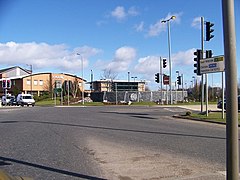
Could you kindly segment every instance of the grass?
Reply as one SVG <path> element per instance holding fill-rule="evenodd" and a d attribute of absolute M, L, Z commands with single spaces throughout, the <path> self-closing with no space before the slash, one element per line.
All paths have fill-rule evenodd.
<path fill-rule="evenodd" d="M 226 114 L 224 115 L 224 119 L 222 119 L 222 112 L 212 112 L 208 113 L 208 116 L 206 116 L 206 114 L 193 113 L 188 117 L 193 118 L 195 118 L 200 119 L 204 121 L 205 120 L 211 121 L 218 122 L 226 123 Z M 238 121 L 240 125 L 240 113 L 238 113 Z"/>

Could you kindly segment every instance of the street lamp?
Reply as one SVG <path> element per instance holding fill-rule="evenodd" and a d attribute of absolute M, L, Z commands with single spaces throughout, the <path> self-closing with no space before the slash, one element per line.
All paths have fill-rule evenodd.
<path fill-rule="evenodd" d="M 134 81 L 135 83 L 135 79 L 137 78 L 135 75 L 134 77 L 130 77 L 134 79 Z"/>
<path fill-rule="evenodd" d="M 170 103 L 173 104 L 172 93 L 172 87 L 170 86 L 172 86 L 171 82 L 172 83 L 171 79 L 172 77 L 172 70 L 171 55 L 171 42 L 170 37 L 171 39 L 170 35 L 171 37 L 170 32 L 170 20 L 173 20 L 177 17 L 175 16 L 171 16 L 170 18 L 166 20 L 162 20 L 161 23 L 167 23 L 168 27 L 168 41 L 169 57 L 169 67 L 170 75 L 169 79 L 170 89 Z"/>
<path fill-rule="evenodd" d="M 32 90 L 33 90 L 32 86 L 33 84 L 32 79 L 33 69 L 32 64 L 27 64 L 25 65 L 30 66 L 31 76 L 31 96 L 32 94 Z"/>
<path fill-rule="evenodd" d="M 84 71 L 83 64 L 83 59 L 81 54 L 79 53 L 76 54 L 79 55 L 81 57 L 82 65 L 82 105 L 84 105 L 84 79 L 83 78 L 84 74 L 83 69 Z"/>

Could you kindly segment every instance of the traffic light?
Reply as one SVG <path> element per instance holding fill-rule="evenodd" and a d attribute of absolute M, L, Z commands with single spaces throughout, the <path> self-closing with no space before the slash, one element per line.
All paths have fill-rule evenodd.
<path fill-rule="evenodd" d="M 7 82 L 7 88 L 10 89 L 11 87 L 11 80 L 8 79 Z"/>
<path fill-rule="evenodd" d="M 211 34 L 211 33 L 215 30 L 211 28 L 215 25 L 214 24 L 210 22 L 206 22 L 206 41 L 211 41 L 209 40 L 215 36 Z"/>
<path fill-rule="evenodd" d="M 6 80 L 2 80 L 2 88 L 6 88 Z"/>
<path fill-rule="evenodd" d="M 195 62 L 194 67 L 196 67 L 196 69 L 194 69 L 194 73 L 198 74 L 196 75 L 201 75 L 200 72 L 200 59 L 203 59 L 202 50 L 198 49 L 194 52 L 194 54 L 196 57 L 195 56 L 194 60 L 196 63 Z"/>
<path fill-rule="evenodd" d="M 180 85 L 181 85 L 181 76 L 178 76 L 177 79 L 177 84 Z"/>
<path fill-rule="evenodd" d="M 155 82 L 159 83 L 160 82 L 159 79 L 159 73 L 156 73 L 155 76 Z"/>
<path fill-rule="evenodd" d="M 212 56 L 212 50 L 206 50 L 206 58 L 211 58 Z"/>
<path fill-rule="evenodd" d="M 167 60 L 165 59 L 163 59 L 163 68 L 166 68 L 167 66 Z"/>

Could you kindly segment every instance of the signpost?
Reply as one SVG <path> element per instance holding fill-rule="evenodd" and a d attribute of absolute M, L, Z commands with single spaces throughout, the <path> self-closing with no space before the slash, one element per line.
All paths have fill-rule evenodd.
<path fill-rule="evenodd" d="M 163 77 L 163 84 L 165 85 L 169 85 L 169 78 L 170 80 L 169 76 L 164 74 Z"/>
<path fill-rule="evenodd" d="M 214 73 L 219 72 L 223 72 L 225 70 L 224 57 L 225 56 L 217 56 L 215 57 L 203 59 L 200 60 L 200 74 Z"/>

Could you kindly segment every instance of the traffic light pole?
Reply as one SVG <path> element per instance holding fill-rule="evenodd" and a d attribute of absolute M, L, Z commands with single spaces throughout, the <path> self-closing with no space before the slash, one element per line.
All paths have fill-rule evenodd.
<path fill-rule="evenodd" d="M 234 0 L 222 0 L 223 27 L 224 39 L 224 49 L 225 61 L 226 97 L 226 133 L 227 141 L 226 139 L 227 172 L 227 180 L 238 180 L 239 174 L 239 166 L 238 133 L 238 109 L 237 86 L 237 74 L 236 51 L 236 37 L 234 17 Z"/>
<path fill-rule="evenodd" d="M 202 52 L 200 53 L 202 53 L 202 57 L 203 57 L 204 51 L 204 17 L 201 17 L 201 48 Z M 203 112 L 203 108 L 204 96 L 204 92 L 203 77 L 203 73 L 201 76 L 201 112 Z"/>
<path fill-rule="evenodd" d="M 163 78 L 162 67 L 162 59 L 160 55 L 160 62 L 159 66 L 160 70 L 160 80 L 161 94 L 161 105 L 163 102 L 162 103 L 163 96 L 163 91 L 162 82 Z"/>

